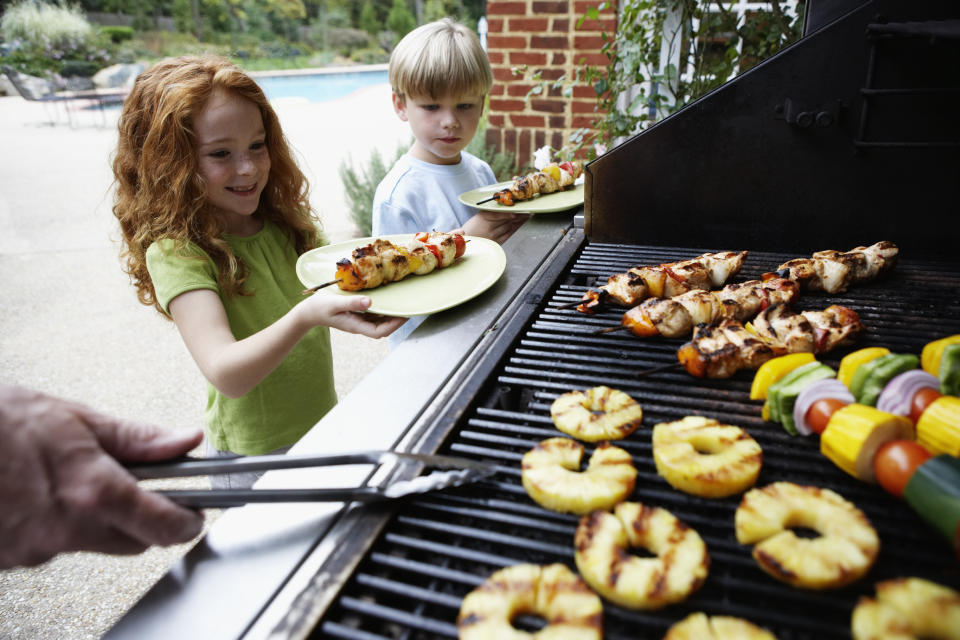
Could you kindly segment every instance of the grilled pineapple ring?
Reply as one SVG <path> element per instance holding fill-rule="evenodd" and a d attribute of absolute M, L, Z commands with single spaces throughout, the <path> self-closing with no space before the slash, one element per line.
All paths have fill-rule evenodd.
<path fill-rule="evenodd" d="M 697 612 L 691 614 L 684 619 L 676 623 L 669 628 L 663 640 L 776 640 L 776 636 L 770 632 L 747 621 L 740 618 L 725 616 L 716 616 L 708 617 L 705 613 Z"/>
<path fill-rule="evenodd" d="M 616 505 L 613 513 L 598 510 L 582 517 L 575 535 L 575 562 L 585 581 L 604 598 L 627 608 L 653 610 L 684 600 L 702 585 L 709 571 L 709 557 L 706 546 L 699 534 L 664 509 L 631 502 L 624 502 Z M 627 549 L 641 547 L 651 550 L 657 557 L 641 557 L 630 554 Z"/>
<path fill-rule="evenodd" d="M 740 427 L 721 424 L 715 420 L 697 416 L 689 416 L 678 421 L 654 425 L 652 438 L 654 459 L 658 473 L 674 488 L 695 495 L 711 498 L 725 497 L 741 492 L 754 485 L 760 471 L 762 460 L 762 452 L 759 444 Z"/>
<path fill-rule="evenodd" d="M 637 473 L 629 453 L 608 443 L 601 443 L 596 448 L 585 471 L 579 471 L 584 449 L 580 443 L 567 438 L 555 437 L 543 441 L 523 456 L 521 477 L 523 486 L 532 499 L 545 508 L 556 511 L 581 515 L 596 509 L 607 509 L 626 498 L 633 490 Z"/>
<path fill-rule="evenodd" d="M 517 640 L 535 638 L 542 640 L 590 640 L 602 638 L 602 603 L 599 597 L 588 588 L 586 584 L 565 565 L 557 563 L 545 566 L 524 564 L 507 567 L 496 572 L 463 599 L 457 621 L 458 637 L 462 640 Z M 517 616 L 526 613 L 539 615 L 547 621 L 547 626 L 533 634 L 517 630 L 510 622 Z"/>
<path fill-rule="evenodd" d="M 960 592 L 921 578 L 898 578 L 876 584 L 876 599 L 862 597 L 852 613 L 851 629 L 854 640 L 886 639 L 907 640 L 918 638 L 933 640 L 960 640 Z"/>
<path fill-rule="evenodd" d="M 561 395 L 551 404 L 551 416 L 556 427 L 561 431 L 580 440 L 591 442 L 626 438 L 641 425 L 642 407 L 625 392 L 604 386 L 598 386 L 584 391 L 573 391 Z"/>
<path fill-rule="evenodd" d="M 753 489 L 745 494 L 735 514 L 736 538 L 742 544 L 754 544 L 753 556 L 763 570 L 775 578 L 797 587 L 812 589 L 837 588 L 861 578 L 872 566 L 879 551 L 880 542 L 876 532 L 863 512 L 831 490 L 785 482 L 777 482 L 760 489 Z M 816 531 L 822 535 L 812 539 L 798 537 L 789 527 L 805 527 Z"/>

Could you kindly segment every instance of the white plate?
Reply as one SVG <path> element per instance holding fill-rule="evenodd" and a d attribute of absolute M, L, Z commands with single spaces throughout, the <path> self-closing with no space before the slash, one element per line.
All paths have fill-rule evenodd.
<path fill-rule="evenodd" d="M 370 312 L 390 316 L 409 317 L 434 313 L 456 306 L 477 296 L 496 282 L 505 270 L 506 258 L 501 246 L 494 241 L 482 237 L 466 236 L 467 242 L 463 256 L 450 266 L 421 276 L 411 275 L 400 281 L 361 291 L 343 291 L 335 284 L 320 290 L 313 295 L 368 295 L 371 299 Z M 299 256 L 296 267 L 297 275 L 306 288 L 312 287 L 335 279 L 337 260 L 349 257 L 353 249 L 370 244 L 376 238 L 366 237 L 317 248 Z M 410 241 L 415 234 L 383 235 L 383 238 L 399 245 Z"/>

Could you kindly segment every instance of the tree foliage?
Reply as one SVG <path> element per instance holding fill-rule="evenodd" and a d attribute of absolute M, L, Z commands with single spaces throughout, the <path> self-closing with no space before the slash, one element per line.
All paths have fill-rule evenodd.
<path fill-rule="evenodd" d="M 738 72 L 743 72 L 801 36 L 804 0 L 799 1 L 797 16 L 785 15 L 779 0 L 770 1 L 771 11 L 749 14 L 743 21 L 720 0 L 623 0 L 615 34 L 603 32 L 602 54 L 610 61 L 604 66 L 580 65 L 572 75 L 565 75 L 555 81 L 543 81 L 535 71 L 532 75 L 536 83 L 528 98 L 554 88 L 571 97 L 574 85 L 591 86 L 597 95 L 593 128 L 575 131 L 562 155 L 594 155 L 594 145 L 608 146 L 636 133 L 653 121 L 671 113 L 722 84 Z M 605 0 L 598 6 L 589 8 L 578 24 L 608 16 L 611 5 Z M 680 51 L 679 64 L 661 64 L 664 49 Z M 513 71 L 519 75 L 529 71 L 521 67 Z"/>
<path fill-rule="evenodd" d="M 408 7 L 405 0 L 394 0 L 386 19 L 386 27 L 395 34 L 398 40 L 414 29 L 417 25 L 416 19 Z"/>

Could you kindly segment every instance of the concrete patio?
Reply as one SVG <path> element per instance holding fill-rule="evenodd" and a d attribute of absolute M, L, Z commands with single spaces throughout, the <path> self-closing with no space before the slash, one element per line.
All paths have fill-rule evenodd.
<path fill-rule="evenodd" d="M 112 212 L 110 159 L 116 140 L 115 121 L 120 110 L 73 112 L 74 127 L 50 125 L 44 106 L 15 97 L 0 97 L 0 350 L 0 382 L 23 385 L 84 402 L 107 412 L 151 422 L 173 429 L 200 426 L 205 396 L 203 380 L 171 323 L 137 301 L 135 291 L 120 268 L 118 234 Z M 187 550 L 187 546 L 153 550 L 128 558 L 89 553 L 64 554 L 40 567 L 0 572 L 0 638 L 37 638 L 82 639 L 99 637 Z M 312 200 L 333 242 L 359 236 L 349 217 L 337 169 L 344 159 L 362 167 L 374 149 L 391 158 L 397 146 L 409 138 L 409 129 L 393 113 L 386 84 L 360 90 L 344 98 L 318 104 L 286 99 L 275 104 L 285 131 L 312 186 Z M 334 332 L 336 387 L 342 397 L 387 354 L 387 342 Z M 202 486 L 207 480 L 187 481 L 181 486 Z"/>

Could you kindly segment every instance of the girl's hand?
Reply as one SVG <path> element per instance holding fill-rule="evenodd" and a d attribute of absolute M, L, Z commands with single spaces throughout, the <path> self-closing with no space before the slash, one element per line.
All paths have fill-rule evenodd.
<path fill-rule="evenodd" d="M 501 244 L 507 240 L 512 234 L 530 218 L 530 214 L 522 214 L 507 212 L 480 211 L 465 223 L 463 229 L 469 235 L 484 237 L 495 241 Z"/>
<path fill-rule="evenodd" d="M 311 326 L 323 325 L 372 338 L 382 338 L 389 335 L 406 322 L 407 318 L 381 316 L 364 312 L 370 307 L 371 301 L 368 296 L 337 296 L 315 294 L 297 307 L 303 307 Z"/>

